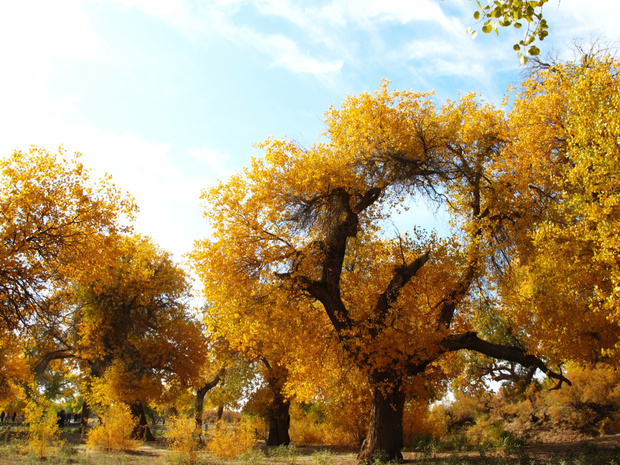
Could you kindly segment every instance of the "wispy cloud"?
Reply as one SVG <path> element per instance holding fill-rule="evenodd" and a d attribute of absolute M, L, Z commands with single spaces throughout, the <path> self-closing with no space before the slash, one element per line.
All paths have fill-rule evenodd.
<path fill-rule="evenodd" d="M 238 31 L 245 35 L 245 39 L 251 43 L 259 50 L 264 53 L 272 56 L 272 65 L 281 66 L 295 72 L 302 73 L 316 74 L 318 75 L 326 73 L 335 72 L 341 69 L 343 64 L 341 60 L 321 60 L 305 53 L 301 52 L 296 42 L 285 36 L 278 34 L 266 35 L 262 35 L 247 29 L 242 29 Z"/>
<path fill-rule="evenodd" d="M 196 148 L 188 150 L 188 155 L 195 160 L 205 165 L 221 179 L 227 178 L 233 173 L 224 166 L 229 157 L 211 148 Z"/>
<path fill-rule="evenodd" d="M 189 12 L 188 5 L 185 0 L 110 0 L 114 3 L 121 5 L 122 8 L 127 10 L 133 8 L 139 9 L 151 15 L 164 18 L 174 23 L 181 24 L 186 22 Z"/>
<path fill-rule="evenodd" d="M 215 0 L 206 4 L 180 0 L 172 2 L 150 2 L 146 0 L 114 0 L 127 7 L 139 8 L 147 13 L 167 18 L 186 34 L 219 34 L 227 39 L 251 48 L 267 57 L 271 65 L 285 68 L 295 73 L 315 75 L 319 80 L 325 80 L 325 75 L 338 73 L 346 66 L 354 68 L 361 62 L 369 60 L 370 49 L 360 44 L 381 41 L 379 30 L 392 24 L 412 24 L 417 23 L 432 24 L 443 31 L 442 40 L 452 40 L 452 35 L 445 33 L 455 30 L 464 31 L 466 26 L 457 18 L 447 16 L 438 4 L 430 0 L 420 0 L 413 2 L 409 0 L 335 0 L 313 3 L 284 0 Z M 265 18 L 278 18 L 282 27 L 267 32 L 259 30 L 253 22 L 247 20 L 247 15 Z M 371 48 L 382 58 L 386 45 L 379 44 Z M 245 21 L 240 19 L 239 12 L 244 12 Z M 412 27 L 412 35 L 417 31 Z"/>
<path fill-rule="evenodd" d="M 364 23 L 378 21 L 382 23 L 398 23 L 405 24 L 418 21 L 422 21 L 431 22 L 443 25 L 448 23 L 447 18 L 443 11 L 436 2 L 428 0 L 419 0 L 414 2 L 407 0 L 362 0 L 355 2 L 347 2 L 347 8 L 346 13 L 353 20 Z"/>

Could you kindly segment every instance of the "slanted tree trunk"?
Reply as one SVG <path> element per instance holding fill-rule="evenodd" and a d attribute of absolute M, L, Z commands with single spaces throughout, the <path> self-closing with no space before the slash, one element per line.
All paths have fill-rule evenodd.
<path fill-rule="evenodd" d="M 152 433 L 149 427 L 144 410 L 144 408 L 141 402 L 136 402 L 132 404 L 131 403 L 130 408 L 132 416 L 139 419 L 138 423 L 133 430 L 131 436 L 134 439 L 149 441 L 155 441 L 155 438 Z"/>
<path fill-rule="evenodd" d="M 219 405 L 216 412 L 216 420 L 218 423 L 221 419 L 222 421 L 224 410 L 224 405 Z"/>
<path fill-rule="evenodd" d="M 88 404 L 86 400 L 83 400 L 83 402 L 81 412 L 80 424 L 81 440 L 85 440 L 84 439 L 87 433 L 88 423 L 89 413 L 90 415 Z"/>
<path fill-rule="evenodd" d="M 215 376 L 212 380 L 207 383 L 197 390 L 196 394 L 195 403 L 195 420 L 196 426 L 201 433 L 202 430 L 203 422 L 204 400 L 206 393 L 212 389 L 218 384 L 225 373 L 225 368 L 222 368 Z"/>
<path fill-rule="evenodd" d="M 204 386 L 198 389 L 196 393 L 195 404 L 194 411 L 195 409 L 195 421 L 196 427 L 200 433 L 202 432 L 203 424 L 204 400 L 205 395 L 208 390 Z"/>
<path fill-rule="evenodd" d="M 371 394 L 371 408 L 367 435 L 362 445 L 358 458 L 361 462 L 370 463 L 378 459 L 385 461 L 402 461 L 403 457 L 401 451 L 403 447 L 403 417 L 405 401 L 405 396 L 400 383 L 395 374 L 372 375 L 370 380 Z"/>

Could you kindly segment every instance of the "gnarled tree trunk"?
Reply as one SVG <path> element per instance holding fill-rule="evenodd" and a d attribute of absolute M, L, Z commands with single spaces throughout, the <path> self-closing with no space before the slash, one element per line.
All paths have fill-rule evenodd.
<path fill-rule="evenodd" d="M 138 439 L 148 441 L 155 441 L 155 438 L 152 433 L 149 427 L 144 410 L 144 408 L 141 402 L 136 402 L 132 404 L 131 403 L 130 408 L 132 416 L 139 419 L 138 423 L 133 430 L 131 436 L 134 439 Z"/>
<path fill-rule="evenodd" d="M 214 388 L 218 384 L 225 373 L 225 368 L 222 368 L 215 376 L 212 380 L 204 384 L 201 388 L 197 389 L 196 393 L 195 402 L 195 420 L 196 426 L 201 433 L 202 431 L 203 421 L 204 399 L 207 392 Z"/>
<path fill-rule="evenodd" d="M 398 378 L 393 374 L 372 375 L 370 381 L 372 402 L 367 435 L 362 445 L 358 458 L 362 462 L 370 463 L 377 459 L 384 461 L 402 461 L 403 457 L 401 451 L 403 447 L 403 417 L 405 401 L 405 396 Z"/>
<path fill-rule="evenodd" d="M 286 369 L 280 366 L 272 366 L 264 359 L 267 370 L 267 377 L 268 386 L 271 392 L 271 401 L 267 411 L 267 418 L 269 429 L 267 441 L 267 446 L 273 446 L 286 445 L 290 444 L 289 428 L 290 426 L 290 415 L 289 410 L 291 401 L 284 396 L 283 390 L 287 375 Z"/>
<path fill-rule="evenodd" d="M 268 434 L 267 445 L 270 446 L 286 445 L 290 444 L 289 428 L 290 426 L 290 412 L 289 414 L 290 401 L 286 400 L 280 396 L 278 399 L 274 399 L 273 403 L 270 406 L 268 413 L 269 432 Z"/>

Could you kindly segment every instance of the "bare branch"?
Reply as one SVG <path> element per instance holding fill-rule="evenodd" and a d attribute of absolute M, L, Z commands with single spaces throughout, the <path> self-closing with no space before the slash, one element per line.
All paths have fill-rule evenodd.
<path fill-rule="evenodd" d="M 510 346 L 491 343 L 480 339 L 475 332 L 467 332 L 467 333 L 446 337 L 441 344 L 446 351 L 456 351 L 464 349 L 474 351 L 489 356 L 493 358 L 515 362 L 525 367 L 535 367 L 543 372 L 547 377 L 555 379 L 559 381 L 558 387 L 564 382 L 571 386 L 572 383 L 560 373 L 556 373 L 550 370 L 544 362 L 534 355 L 528 354 L 522 349 L 515 346 Z"/>
<path fill-rule="evenodd" d="M 59 350 L 56 350 L 45 354 L 33 368 L 33 372 L 36 378 L 40 378 L 45 372 L 50 363 L 54 360 L 66 359 L 71 358 L 76 358 L 76 356 L 73 352 L 68 349 L 63 349 Z"/>

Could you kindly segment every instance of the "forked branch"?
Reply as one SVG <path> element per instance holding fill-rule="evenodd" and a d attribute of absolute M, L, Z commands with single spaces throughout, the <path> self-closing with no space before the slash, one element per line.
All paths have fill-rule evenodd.
<path fill-rule="evenodd" d="M 519 364 L 527 368 L 534 367 L 542 371 L 548 377 L 558 380 L 558 384 L 554 389 L 559 388 L 563 382 L 572 385 L 571 381 L 562 375 L 562 373 L 557 373 L 549 369 L 547 365 L 540 359 L 534 355 L 528 354 L 522 349 L 518 347 L 491 343 L 480 339 L 475 332 L 468 332 L 462 334 L 449 336 L 444 339 L 441 344 L 446 351 L 455 351 L 465 349 L 474 351 L 496 359 L 511 361 Z"/>

